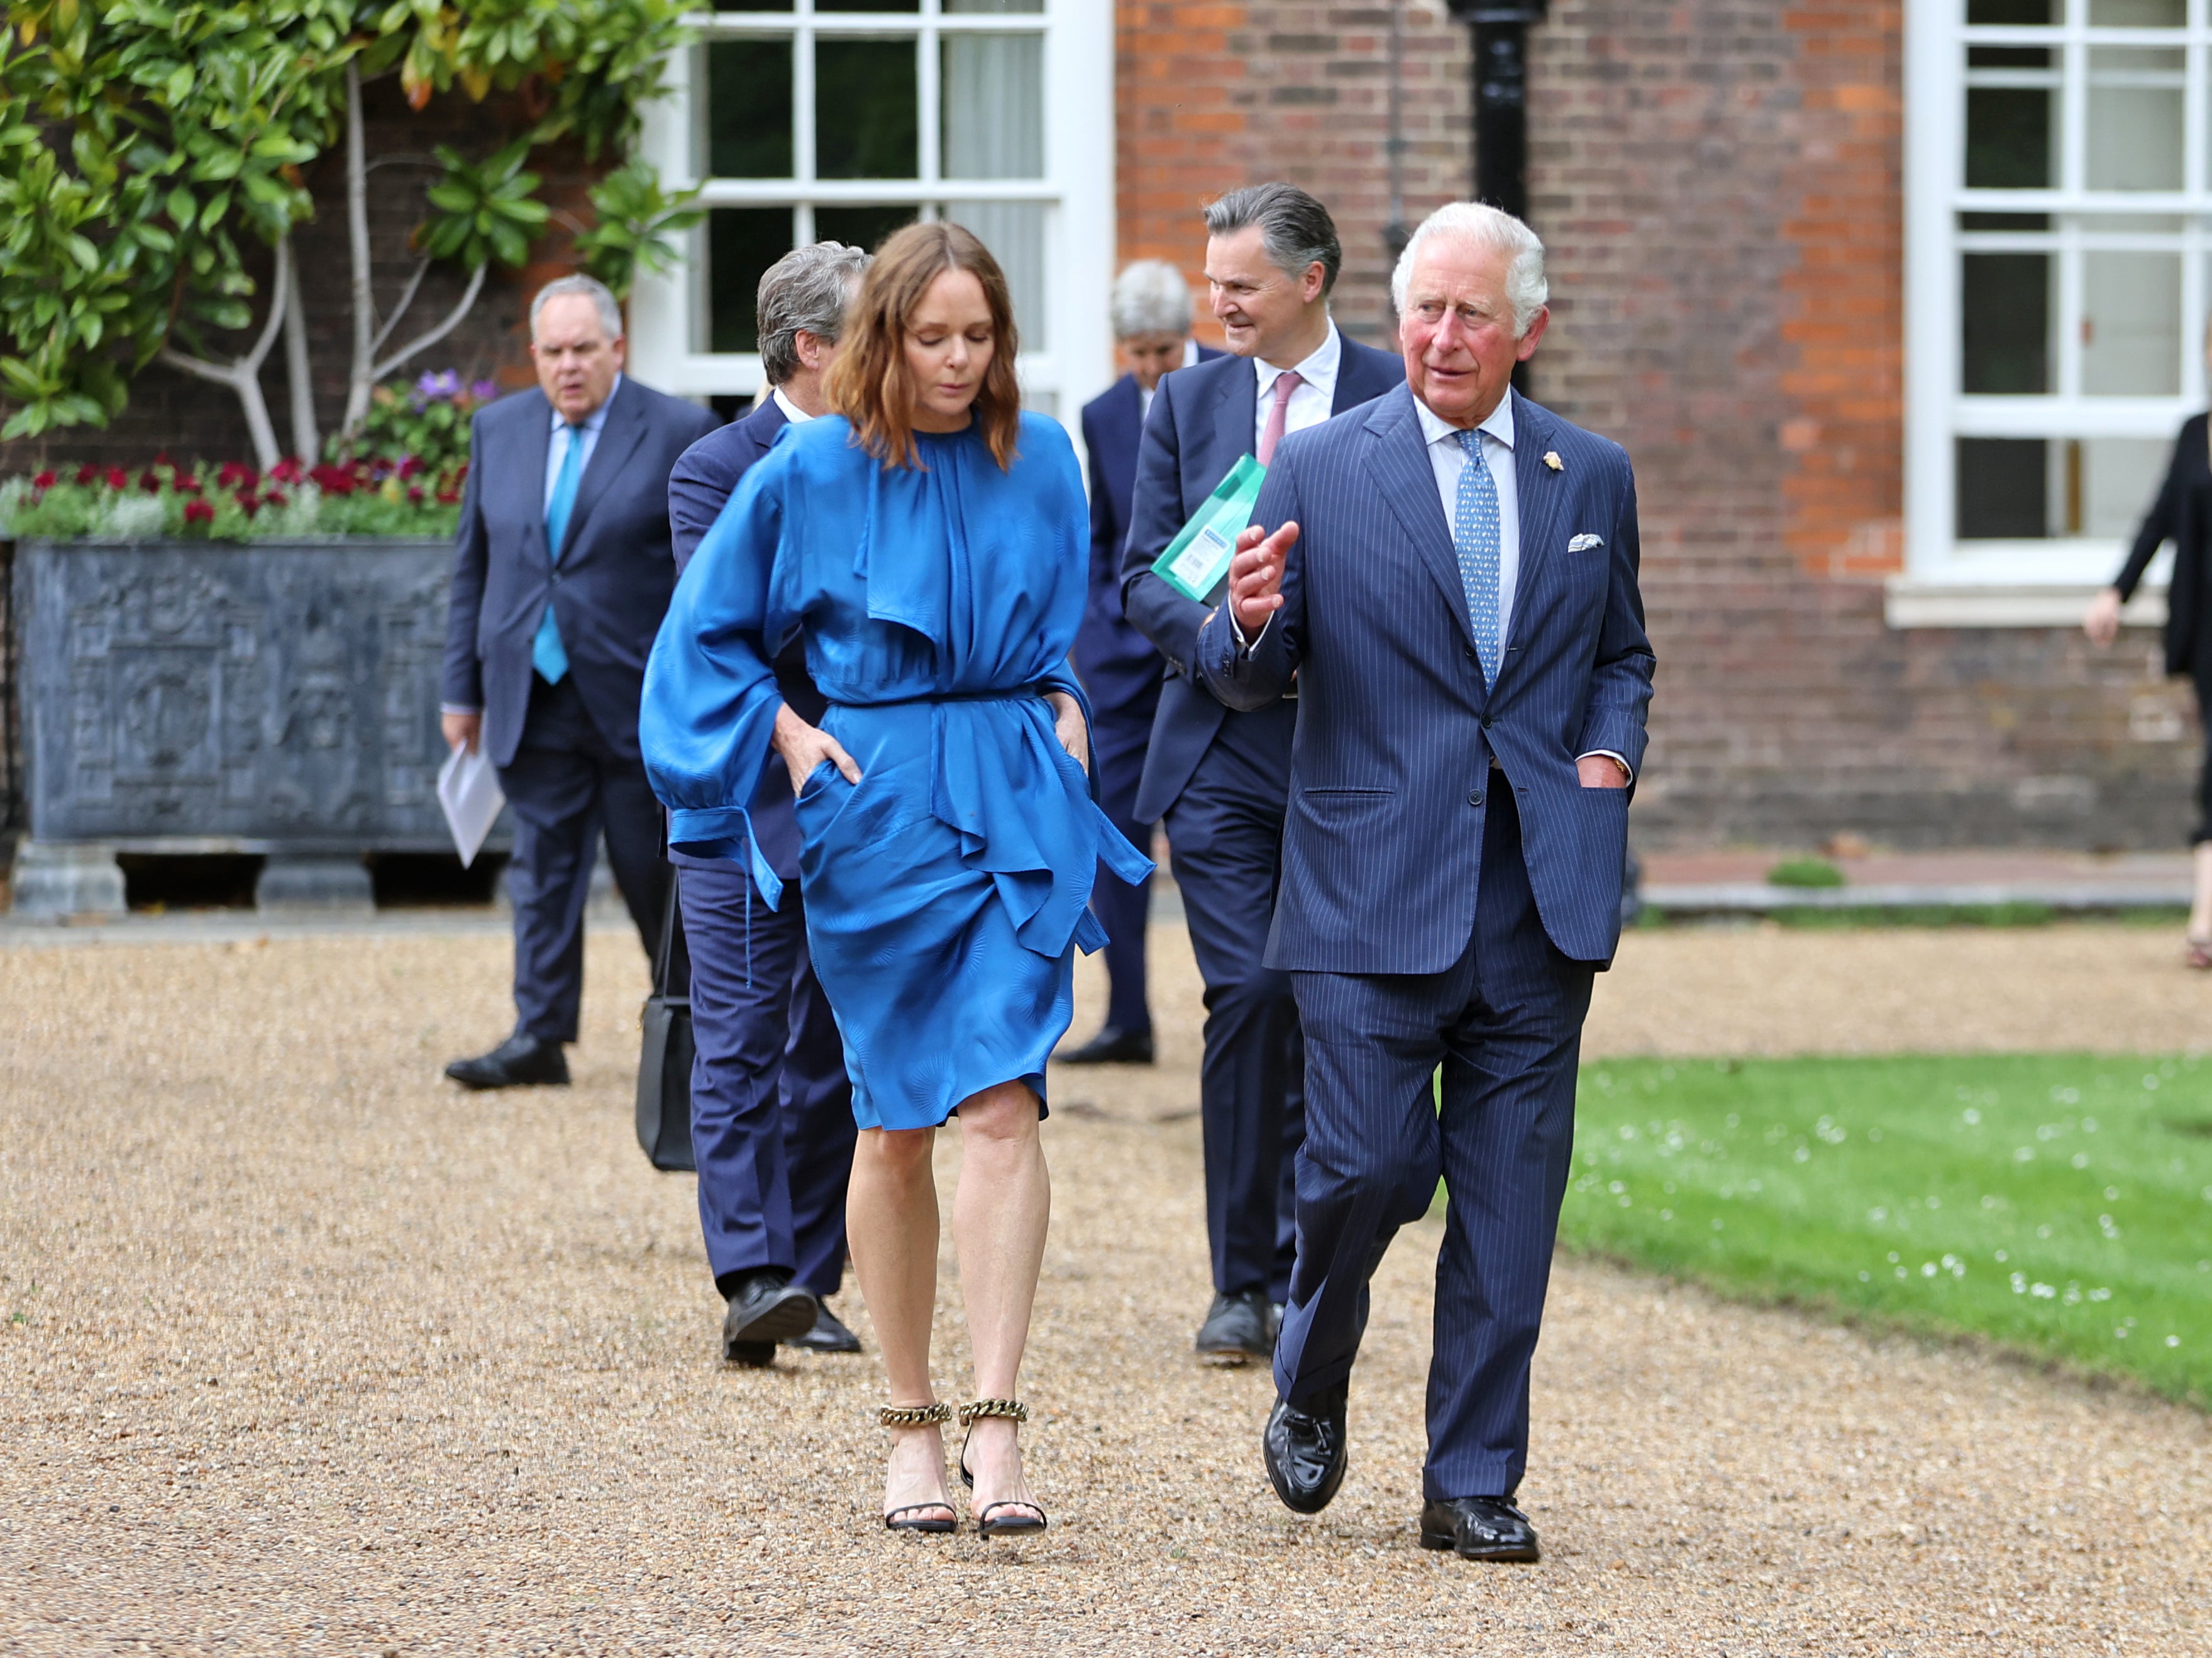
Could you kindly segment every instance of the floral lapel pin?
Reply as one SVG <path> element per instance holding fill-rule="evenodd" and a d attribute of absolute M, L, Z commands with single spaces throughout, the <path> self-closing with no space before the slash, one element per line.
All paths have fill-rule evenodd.
<path fill-rule="evenodd" d="M 1562 459 L 1556 451 L 1547 451 L 1542 457 L 1543 464 L 1553 472 L 1560 472 L 1564 471 Z"/>

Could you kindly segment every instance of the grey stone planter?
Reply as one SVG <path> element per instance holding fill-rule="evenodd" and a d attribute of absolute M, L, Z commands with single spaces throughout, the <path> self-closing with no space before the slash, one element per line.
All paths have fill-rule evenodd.
<path fill-rule="evenodd" d="M 434 784 L 442 758 L 438 692 L 451 550 L 444 541 L 399 539 L 294 544 L 22 544 L 15 552 L 14 602 L 28 837 L 19 851 L 12 888 L 19 917 L 119 912 L 124 900 L 117 852 L 264 853 L 258 896 L 264 908 L 368 907 L 371 896 L 364 853 L 450 848 Z"/>

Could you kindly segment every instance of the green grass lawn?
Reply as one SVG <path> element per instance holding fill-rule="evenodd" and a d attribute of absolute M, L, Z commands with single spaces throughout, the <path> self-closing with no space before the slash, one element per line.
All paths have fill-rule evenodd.
<path fill-rule="evenodd" d="M 1785 1301 L 1939 1333 L 1971 1333 L 2093 1370 L 2129 1374 L 2169 1398 L 2212 1401 L 2212 1061 L 2063 1054 L 1731 1061 L 1605 1060 L 1582 1072 L 1576 1153 L 1560 1233 L 1565 1248 L 1612 1256 L 1757 1299 Z"/>

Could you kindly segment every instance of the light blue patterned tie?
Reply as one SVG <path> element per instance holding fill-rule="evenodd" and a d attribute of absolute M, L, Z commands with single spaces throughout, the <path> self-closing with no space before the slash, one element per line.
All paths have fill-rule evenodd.
<path fill-rule="evenodd" d="M 572 424 L 564 428 L 567 444 L 545 513 L 545 527 L 550 562 L 557 564 L 580 485 L 583 428 Z M 568 673 L 568 661 L 550 599 L 532 646 L 532 665 L 548 683 L 556 683 Z"/>
<path fill-rule="evenodd" d="M 1495 483 L 1481 450 L 1480 431 L 1462 431 L 1455 434 L 1467 457 L 1457 485 L 1453 527 L 1455 550 L 1466 592 L 1476 647 L 1486 685 L 1495 683 L 1500 658 L 1499 596 L 1502 537 L 1500 508 Z"/>

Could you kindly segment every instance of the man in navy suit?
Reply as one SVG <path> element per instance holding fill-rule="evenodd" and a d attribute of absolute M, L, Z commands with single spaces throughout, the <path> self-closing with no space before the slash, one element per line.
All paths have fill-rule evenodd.
<path fill-rule="evenodd" d="M 1269 464 L 1283 439 L 1383 394 L 1404 379 L 1398 358 L 1344 337 L 1328 316 L 1328 297 L 1342 261 L 1335 228 L 1324 205 L 1297 187 L 1275 182 L 1236 190 L 1206 207 L 1206 279 L 1232 357 L 1184 369 L 1162 382 L 1144 428 L 1123 573 L 1125 614 L 1168 663 L 1133 815 L 1139 824 L 1164 819 L 1207 1006 L 1200 1093 L 1214 1297 L 1195 1344 L 1207 1362 L 1240 1363 L 1271 1354 L 1293 1257 L 1290 1159 L 1303 1133 L 1297 1014 L 1287 977 L 1261 960 L 1275 897 L 1297 704 L 1280 694 L 1230 711 L 1199 678 L 1194 655 L 1207 607 L 1180 594 L 1151 570 L 1155 560 L 1243 454 Z"/>
<path fill-rule="evenodd" d="M 1192 295 L 1180 271 L 1165 261 L 1146 259 L 1125 267 L 1111 290 L 1110 314 L 1118 348 L 1130 370 L 1081 410 L 1081 427 L 1088 457 L 1092 537 L 1086 611 L 1074 646 L 1074 662 L 1092 701 L 1092 751 L 1102 807 L 1132 845 L 1149 846 L 1152 821 L 1135 817 L 1135 804 L 1163 677 L 1159 653 L 1125 619 L 1121 595 L 1121 563 L 1128 531 L 1139 447 L 1144 421 L 1162 377 L 1173 369 L 1221 356 L 1191 340 Z M 1092 1040 L 1054 1056 L 1062 1064 L 1152 1063 L 1154 1052 L 1146 981 L 1146 940 L 1150 887 L 1125 884 L 1101 865 L 1091 905 L 1110 939 L 1103 953 L 1110 992 L 1104 1026 Z"/>
<path fill-rule="evenodd" d="M 532 349 L 540 389 L 501 399 L 476 415 L 452 580 L 441 695 L 444 736 L 452 747 L 484 745 L 513 813 L 515 841 L 507 879 L 514 914 L 516 1024 L 509 1038 L 488 1054 L 449 1064 L 446 1073 L 471 1089 L 568 1082 L 563 1045 L 575 1040 L 582 985 L 583 915 L 598 841 L 604 831 L 616 880 L 650 956 L 657 946 L 666 891 L 658 808 L 641 762 L 637 730 L 644 664 L 675 585 L 665 480 L 678 455 L 715 423 L 710 414 L 625 378 L 622 313 L 609 290 L 586 276 L 550 282 L 532 301 Z"/>
<path fill-rule="evenodd" d="M 1283 446 L 1232 564 L 1228 602 L 1202 628 L 1197 658 L 1206 682 L 1234 707 L 1265 708 L 1297 676 L 1301 695 L 1282 887 L 1266 960 L 1293 976 L 1308 1051 L 1307 1136 L 1297 1168 L 1297 1263 L 1274 1367 L 1279 1397 L 1262 1439 L 1268 1473 L 1286 1506 L 1310 1514 L 1331 1500 L 1344 1474 L 1347 1382 L 1368 1313 L 1368 1279 L 1397 1228 L 1429 1212 L 1441 1176 L 1449 1199 L 1437 1277 L 1420 1544 L 1475 1559 L 1534 1560 L 1537 1536 L 1512 1499 L 1526 1468 L 1530 1373 L 1571 1152 L 1578 1043 L 1593 981 L 1617 946 L 1629 786 L 1644 754 L 1654 660 L 1642 618 L 1634 478 L 1626 453 L 1510 392 L 1511 368 L 1533 354 L 1547 323 L 1542 245 L 1518 219 L 1464 202 L 1440 209 L 1414 234 L 1393 276 L 1407 387 Z"/>
<path fill-rule="evenodd" d="M 771 910 L 756 892 L 750 871 L 734 861 L 672 853 L 690 967 L 695 1061 L 690 1094 L 698 1201 L 710 1268 L 726 1304 L 722 1340 L 725 1358 L 757 1367 L 771 1363 L 778 1343 L 823 1352 L 859 1352 L 860 1344 L 827 1305 L 840 1287 L 847 1248 L 844 1206 L 857 1132 L 841 1037 L 808 956 L 793 791 L 781 762 L 765 771 L 750 809 L 761 853 L 786 883 L 782 908 Z M 823 383 L 848 303 L 869 261 L 860 250 L 826 241 L 787 253 L 763 276 L 756 295 L 759 352 L 770 389 L 748 416 L 704 437 L 678 459 L 666 485 L 677 563 L 684 567 L 747 471 L 787 426 L 827 413 Z M 803 643 L 794 637 L 773 663 L 783 700 L 811 723 L 823 719 L 827 705 L 806 672 Z"/>

